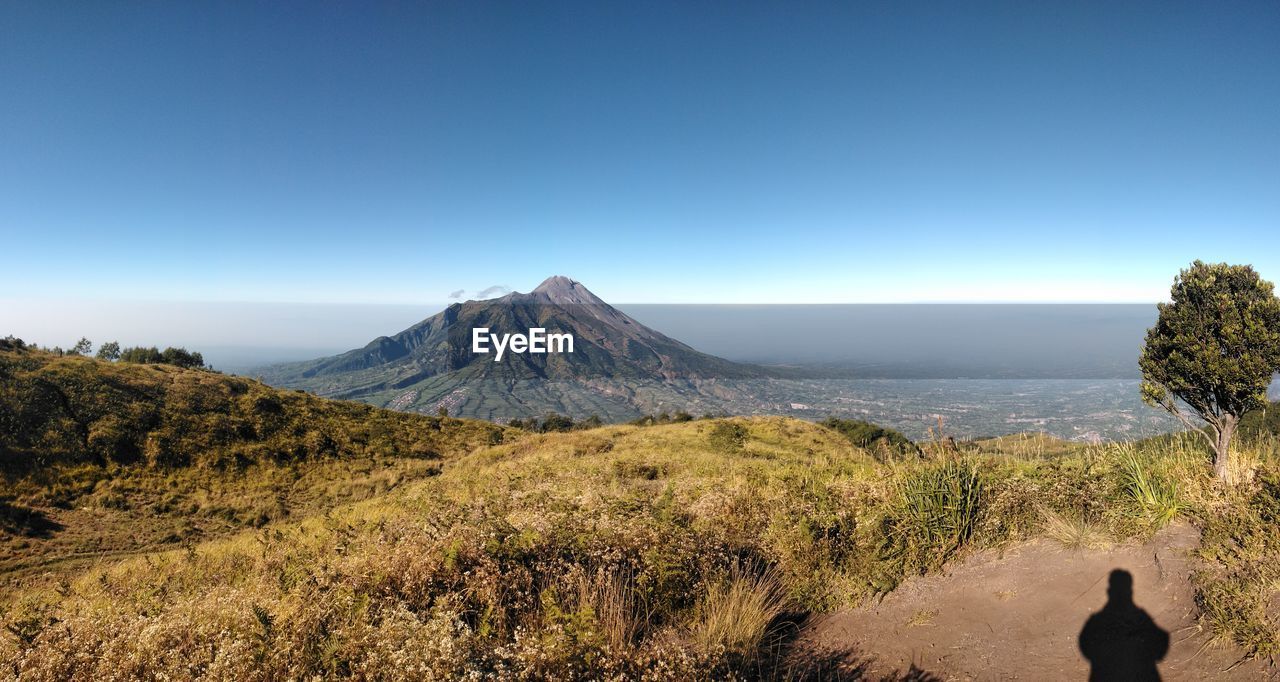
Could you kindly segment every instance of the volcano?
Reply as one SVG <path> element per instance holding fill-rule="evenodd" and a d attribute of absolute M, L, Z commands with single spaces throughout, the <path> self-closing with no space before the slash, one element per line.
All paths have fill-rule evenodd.
<path fill-rule="evenodd" d="M 690 410 L 714 408 L 728 381 L 769 377 L 767 368 L 732 362 L 697 350 L 648 327 L 600 299 L 579 282 L 564 276 L 553 276 L 528 293 L 515 292 L 493 299 L 456 303 L 395 335 L 379 337 L 363 347 L 336 356 L 264 368 L 261 378 L 276 385 L 303 389 L 328 397 L 356 399 L 395 409 L 431 412 L 443 407 L 453 415 L 498 419 L 559 412 L 577 416 L 595 415 L 614 419 L 632 417 L 657 409 Z M 476 352 L 472 339 L 476 329 L 492 335 L 525 334 L 534 329 L 573 336 L 573 352 L 547 353 L 507 352 L 498 361 L 493 353 Z"/>

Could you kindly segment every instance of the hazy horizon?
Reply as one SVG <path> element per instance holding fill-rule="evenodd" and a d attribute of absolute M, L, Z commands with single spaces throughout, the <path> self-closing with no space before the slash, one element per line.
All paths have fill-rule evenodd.
<path fill-rule="evenodd" d="M 859 369 L 859 375 L 901 377 L 1006 376 L 1029 377 L 1135 377 L 1137 350 L 1156 313 L 1155 304 L 1008 304 L 620 304 L 616 306 L 642 323 L 699 350 L 740 362 L 817 365 Z M 447 304 L 413 306 L 403 305 L 134 302 L 126 305 L 87 301 L 67 308 L 67 315 L 49 316 L 47 304 L 29 302 L 9 307 L 1 334 L 13 334 L 40 345 L 68 347 L 83 335 L 97 344 L 113 339 L 127 345 L 185 346 L 202 352 L 215 368 L 239 372 L 269 364 L 327 356 L 362 347 L 379 336 L 393 335 L 442 310 Z"/>

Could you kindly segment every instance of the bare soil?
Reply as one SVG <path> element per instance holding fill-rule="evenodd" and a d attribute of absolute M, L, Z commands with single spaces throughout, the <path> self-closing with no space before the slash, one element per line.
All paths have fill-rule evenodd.
<path fill-rule="evenodd" d="M 1212 645 L 1208 634 L 1199 627 L 1190 576 L 1196 561 L 1191 553 L 1199 543 L 1199 532 L 1188 524 L 1168 526 L 1145 544 L 1123 544 L 1100 549 L 1068 549 L 1051 540 L 1036 540 L 1006 550 L 981 552 L 942 574 L 910 580 L 876 604 L 823 616 L 803 626 L 791 662 L 800 677 L 814 679 L 984 680 L 1205 680 L 1280 680 L 1280 674 L 1265 661 L 1247 660 L 1239 647 Z M 1131 597 L 1125 590 L 1131 579 Z M 1092 663 L 1081 650 L 1089 650 Z"/>

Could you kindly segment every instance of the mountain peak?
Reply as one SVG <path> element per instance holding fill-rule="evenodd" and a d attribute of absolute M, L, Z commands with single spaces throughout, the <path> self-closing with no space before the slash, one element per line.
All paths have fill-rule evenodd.
<path fill-rule="evenodd" d="M 554 291 L 571 289 L 575 286 L 582 286 L 579 282 L 563 275 L 554 275 L 546 279 L 534 289 L 532 293 L 548 293 Z"/>
<path fill-rule="evenodd" d="M 693 399 L 696 404 L 717 405 L 719 389 L 700 389 L 701 380 L 767 377 L 767 371 L 701 353 L 642 324 L 598 298 L 577 280 L 553 275 L 529 293 L 512 292 L 499 298 L 457 303 L 399 333 L 336 356 L 277 367 L 270 377 L 283 386 L 312 388 L 327 396 L 373 400 L 404 410 L 434 412 L 447 401 L 451 412 L 495 418 L 577 409 L 633 416 L 654 405 Z M 475 330 L 482 328 L 497 336 L 531 333 L 535 329 L 569 336 L 576 347 L 562 354 L 512 352 L 499 361 L 495 354 L 475 350 Z M 381 396 L 395 394 L 390 403 Z"/>
<path fill-rule="evenodd" d="M 603 301 L 597 297 L 579 282 L 568 277 L 560 275 L 556 275 L 546 279 L 532 291 L 531 295 L 541 295 L 556 304 L 589 304 L 604 305 Z"/>

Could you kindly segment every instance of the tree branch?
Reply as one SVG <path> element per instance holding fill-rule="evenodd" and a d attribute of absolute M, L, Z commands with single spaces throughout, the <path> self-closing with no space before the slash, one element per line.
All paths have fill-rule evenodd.
<path fill-rule="evenodd" d="M 1161 401 L 1161 406 L 1168 412 L 1175 417 L 1188 429 L 1202 436 L 1210 447 L 1216 451 L 1217 444 L 1215 440 L 1208 435 L 1202 428 L 1195 425 L 1188 416 L 1183 413 L 1178 407 L 1176 403 L 1176 398 L 1172 397 L 1171 393 L 1166 392 L 1166 398 Z M 1205 424 L 1216 430 L 1219 428 L 1206 419 Z"/>

